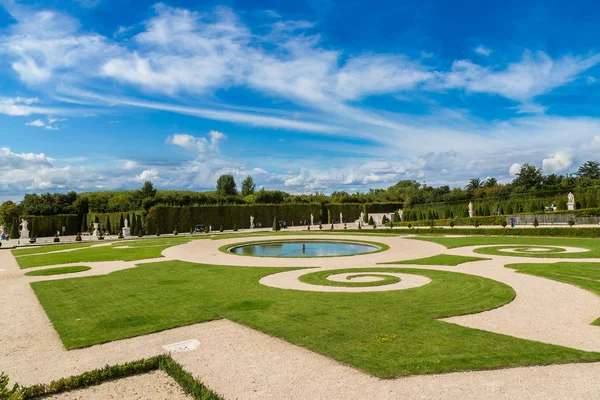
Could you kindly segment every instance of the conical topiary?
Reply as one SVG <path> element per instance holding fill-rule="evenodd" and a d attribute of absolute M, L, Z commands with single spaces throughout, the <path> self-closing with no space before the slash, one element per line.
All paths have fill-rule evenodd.
<path fill-rule="evenodd" d="M 280 229 L 279 221 L 277 216 L 275 216 L 273 222 L 273 231 L 279 231 Z"/>

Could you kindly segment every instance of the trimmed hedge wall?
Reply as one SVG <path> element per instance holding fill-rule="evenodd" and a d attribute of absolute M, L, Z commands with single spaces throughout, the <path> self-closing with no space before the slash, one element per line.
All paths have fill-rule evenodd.
<path fill-rule="evenodd" d="M 596 238 L 600 237 L 600 228 L 552 227 L 547 227 L 519 229 L 519 228 L 514 229 L 508 228 L 496 228 L 492 229 L 480 228 L 463 228 L 457 229 L 443 228 L 423 229 L 425 228 L 400 229 L 379 228 L 375 230 L 369 230 L 373 233 L 403 234 L 402 233 L 422 235 L 450 235 L 454 234 L 459 235 L 500 236 L 518 236 L 541 237 L 567 237 Z M 342 232 L 348 232 L 365 233 L 365 230 L 352 229 L 354 230 L 345 230 Z"/>
<path fill-rule="evenodd" d="M 87 214 L 87 223 L 88 227 L 92 227 L 96 215 L 99 219 L 100 227 L 105 229 L 107 215 L 109 217 L 112 233 L 118 233 L 117 231 L 119 227 L 121 215 L 123 215 L 123 218 L 126 219 L 128 215 L 139 215 L 143 217 L 143 211 L 128 211 L 130 212 L 98 213 L 91 213 Z M 132 225 L 131 221 L 129 221 L 130 228 Z"/>
<path fill-rule="evenodd" d="M 388 203 L 368 203 L 364 204 L 365 213 L 368 215 L 370 213 L 393 213 L 403 208 L 403 203 L 393 202 Z"/>
<path fill-rule="evenodd" d="M 437 226 L 450 226 L 450 222 L 453 221 L 456 226 L 473 226 L 476 222 L 482 226 L 487 225 L 489 226 L 496 225 L 500 226 L 505 219 L 506 221 L 507 216 L 490 216 L 488 217 L 458 218 L 450 219 L 443 219 L 433 220 L 436 227 Z M 420 221 L 408 222 L 402 222 L 394 225 L 401 226 L 408 226 L 409 222 L 413 226 L 430 226 L 430 220 L 418 220 Z"/>
<path fill-rule="evenodd" d="M 255 227 L 262 223 L 262 228 L 271 226 L 275 217 L 291 226 L 292 220 L 297 226 L 300 221 L 306 220 L 310 224 L 310 215 L 313 214 L 317 223 L 321 215 L 322 209 L 320 204 L 285 204 L 283 205 L 217 205 L 182 207 L 172 206 L 155 206 L 150 209 L 147 216 L 146 225 L 148 232 L 171 233 L 176 229 L 182 232 L 188 231 L 197 224 L 211 225 L 215 231 L 220 225 L 225 229 L 231 229 L 235 226 L 248 229 L 250 224 L 250 216 L 254 216 Z"/>
<path fill-rule="evenodd" d="M 62 215 L 46 216 L 24 216 L 22 218 L 28 221 L 28 226 L 31 236 L 41 237 L 54 236 L 58 230 L 62 236 L 62 229 L 63 225 L 66 228 L 65 235 L 75 235 L 79 230 L 81 220 L 80 216 L 73 214 L 60 214 Z"/>
<path fill-rule="evenodd" d="M 326 204 L 325 206 L 328 211 L 328 224 L 332 223 L 332 220 L 338 220 L 340 212 L 344 213 L 343 214 L 343 222 L 353 222 L 360 218 L 360 213 L 364 212 L 364 208 L 363 204 L 357 203 L 342 203 L 340 204 Z"/>

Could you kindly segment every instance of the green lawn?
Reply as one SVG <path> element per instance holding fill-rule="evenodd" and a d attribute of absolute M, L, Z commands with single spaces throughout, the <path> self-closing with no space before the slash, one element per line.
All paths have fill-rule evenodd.
<path fill-rule="evenodd" d="M 97 243 L 75 243 L 69 244 L 51 245 L 47 245 L 35 247 L 27 248 L 20 248 L 12 250 L 12 254 L 15 256 L 28 255 L 41 254 L 56 251 L 72 249 L 79 248 L 85 248 L 101 242 Z"/>
<path fill-rule="evenodd" d="M 460 264 L 469 262 L 485 260 L 490 260 L 485 258 L 463 256 L 443 254 L 439 254 L 441 255 L 437 255 L 425 258 L 412 260 L 407 260 L 395 262 L 383 263 L 381 264 L 402 264 L 425 265 L 456 266 Z"/>
<path fill-rule="evenodd" d="M 578 286 L 600 296 L 600 263 L 570 262 L 561 262 L 559 263 L 537 264 L 510 264 L 505 267 L 514 269 L 519 272 L 542 277 Z M 593 323 L 600 326 L 600 318 Z"/>
<path fill-rule="evenodd" d="M 515 245 L 528 247 L 545 246 L 563 246 L 583 248 L 589 250 L 588 252 L 572 253 L 566 253 L 554 252 L 543 254 L 539 254 L 531 252 L 527 253 L 510 253 L 499 251 L 498 249 L 490 248 L 475 250 L 476 253 L 490 255 L 515 256 L 543 258 L 600 258 L 600 242 L 598 239 L 584 238 L 551 238 L 529 237 L 493 237 L 485 236 L 463 237 L 423 237 L 414 237 L 415 240 L 420 240 L 427 241 L 443 245 L 449 249 L 470 246 L 501 245 Z"/>
<path fill-rule="evenodd" d="M 130 261 L 162 257 L 161 252 L 165 249 L 172 246 L 188 242 L 190 238 L 166 238 L 164 239 L 157 239 L 137 241 L 123 241 L 113 242 L 111 246 L 93 247 L 83 249 L 70 252 L 52 253 L 44 253 L 33 255 L 20 256 L 16 255 L 17 262 L 22 269 L 36 267 L 72 263 L 121 260 L 124 261 Z"/>
<path fill-rule="evenodd" d="M 396 283 L 400 281 L 400 278 L 388 275 L 377 275 L 376 272 L 389 272 L 389 269 L 376 269 L 372 268 L 367 272 L 360 274 L 353 275 L 353 277 L 376 276 L 384 279 L 378 281 L 370 282 L 354 282 L 350 278 L 345 282 L 333 281 L 326 279 L 328 276 L 343 273 L 355 273 L 356 269 L 350 269 L 330 271 L 322 271 L 306 274 L 299 277 L 300 281 L 305 283 L 328 286 L 353 287 L 364 287 L 386 285 Z"/>
<path fill-rule="evenodd" d="M 31 283 L 34 290 L 66 347 L 72 349 L 214 319 L 227 318 L 356 367 L 383 378 L 407 375 L 554 363 L 600 360 L 600 354 L 559 347 L 468 328 L 435 320 L 439 318 L 480 312 L 500 306 L 512 300 L 515 294 L 509 286 L 485 278 L 450 272 L 401 268 L 380 268 L 387 271 L 417 274 L 429 277 L 433 281 L 422 287 L 398 291 L 362 293 L 331 293 L 284 290 L 263 286 L 257 281 L 265 275 L 284 271 L 290 268 L 260 268 L 205 265 L 174 261 L 149 264 L 101 276 Z M 351 272 L 373 273 L 373 269 L 368 268 Z M 381 343 L 383 335 L 396 338 Z"/>
<path fill-rule="evenodd" d="M 74 273 L 90 270 L 92 268 L 85 266 L 70 266 L 68 267 L 63 267 L 46 269 L 28 272 L 24 274 L 27 276 L 45 276 L 65 274 Z"/>

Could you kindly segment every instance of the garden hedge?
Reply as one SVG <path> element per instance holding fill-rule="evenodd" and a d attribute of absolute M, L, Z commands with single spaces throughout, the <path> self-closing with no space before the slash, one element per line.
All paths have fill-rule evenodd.
<path fill-rule="evenodd" d="M 149 232 L 169 233 L 175 230 L 186 231 L 197 224 L 211 225 L 215 231 L 220 225 L 226 230 L 232 229 L 235 225 L 239 228 L 248 229 L 250 224 L 250 216 L 254 216 L 254 226 L 271 227 L 275 217 L 291 226 L 292 222 L 296 225 L 305 220 L 310 223 L 310 213 L 314 214 L 315 222 L 318 222 L 321 214 L 321 204 L 285 204 L 283 205 L 217 205 L 182 207 L 172 206 L 154 206 L 149 210 L 146 221 L 146 227 Z"/>
<path fill-rule="evenodd" d="M 491 229 L 481 228 L 462 228 L 458 229 L 442 228 L 426 228 L 399 229 L 379 228 L 374 232 L 385 234 L 407 234 L 426 235 L 430 234 L 441 235 L 468 235 L 491 236 L 519 236 L 542 237 L 568 237 L 591 238 L 600 238 L 600 228 L 554 227 L 545 227 L 520 229 L 518 228 L 514 229 L 508 228 L 495 228 Z M 343 231 L 348 232 L 364 233 L 363 231 L 356 229 Z"/>
<path fill-rule="evenodd" d="M 62 236 L 63 233 L 62 226 L 66 228 L 65 235 L 74 235 L 79 231 L 81 223 L 81 217 L 74 214 L 59 214 L 61 215 L 45 216 L 24 216 L 22 218 L 28 221 L 28 228 L 32 237 L 34 236 L 39 237 L 54 236 L 58 230 Z"/>

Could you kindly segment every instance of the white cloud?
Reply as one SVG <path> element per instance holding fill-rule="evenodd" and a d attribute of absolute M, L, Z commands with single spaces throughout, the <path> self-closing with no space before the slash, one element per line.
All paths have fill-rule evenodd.
<path fill-rule="evenodd" d="M 59 128 L 54 126 L 48 125 L 47 125 L 43 128 L 47 130 L 51 130 L 55 131 L 60 129 Z"/>
<path fill-rule="evenodd" d="M 510 166 L 509 171 L 509 175 L 511 176 L 515 176 L 519 173 L 522 166 L 522 165 L 518 163 L 514 163 Z"/>
<path fill-rule="evenodd" d="M 126 170 L 130 170 L 136 168 L 138 164 L 136 162 L 131 160 L 126 160 L 123 166 L 123 168 Z"/>
<path fill-rule="evenodd" d="M 227 138 L 227 136 L 220 132 L 212 130 L 208 133 L 208 139 L 204 137 L 197 137 L 187 134 L 183 134 L 181 133 L 170 136 L 166 139 L 166 143 L 171 144 L 190 150 L 196 150 L 199 156 L 203 156 L 209 152 L 219 152 L 219 143 Z"/>
<path fill-rule="evenodd" d="M 492 53 L 492 50 L 487 48 L 482 45 L 480 45 L 474 49 L 475 52 L 479 54 L 487 57 L 488 56 Z"/>
<path fill-rule="evenodd" d="M 557 173 L 561 173 L 569 169 L 573 164 L 573 155 L 569 152 L 563 151 L 559 151 L 555 153 L 555 154 L 548 158 L 543 159 L 542 164 L 542 168 L 545 173 L 550 174 Z"/>
<path fill-rule="evenodd" d="M 45 125 L 45 124 L 42 120 L 39 119 L 26 123 L 26 125 L 36 127 L 44 127 Z"/>
<path fill-rule="evenodd" d="M 555 88 L 566 84 L 577 78 L 579 74 L 598 64 L 600 60 L 600 54 L 595 54 L 589 57 L 579 57 L 567 56 L 554 60 L 545 53 L 540 51 L 535 53 L 526 51 L 521 61 L 509 64 L 503 69 L 494 69 L 478 65 L 466 60 L 454 61 L 450 72 L 441 74 L 441 88 L 461 88 L 470 92 L 496 94 L 520 102 L 527 102 L 539 95 L 545 94 Z"/>

